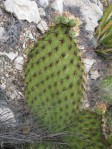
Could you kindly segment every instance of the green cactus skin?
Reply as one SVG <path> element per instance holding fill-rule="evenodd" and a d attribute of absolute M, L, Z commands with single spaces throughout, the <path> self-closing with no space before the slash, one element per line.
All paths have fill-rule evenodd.
<path fill-rule="evenodd" d="M 69 32 L 69 36 L 72 38 L 75 38 L 76 37 L 76 33 L 74 32 L 73 32 L 72 28 Z"/>
<path fill-rule="evenodd" d="M 83 94 L 85 90 L 84 85 L 85 80 L 84 77 L 85 72 L 84 71 L 84 67 L 83 63 L 81 59 L 80 52 L 75 42 L 75 38 L 71 38 L 69 35 L 69 31 L 72 29 L 66 24 L 61 23 L 58 25 L 56 25 L 50 28 L 48 32 L 44 34 L 42 38 L 39 39 L 38 43 L 30 53 L 28 57 L 28 61 L 25 67 L 25 79 L 26 87 L 25 91 L 26 99 L 29 105 L 34 116 L 41 125 L 42 126 L 47 128 L 51 132 L 55 132 L 59 131 L 67 126 L 71 121 L 74 117 L 74 111 L 78 111 L 79 107 L 82 102 L 83 98 Z"/>
<path fill-rule="evenodd" d="M 68 25 L 72 27 L 76 25 L 77 21 L 76 23 L 76 20 L 73 20 L 73 19 L 69 21 Z"/>
<path fill-rule="evenodd" d="M 70 149 L 88 149 L 107 149 L 106 147 L 105 140 L 103 136 L 102 129 L 101 131 L 102 119 L 101 121 L 102 117 L 101 116 L 94 112 L 86 110 L 83 110 L 76 114 L 74 119 L 73 124 L 70 125 L 67 129 L 67 131 L 68 133 L 65 139 L 65 136 L 64 138 L 65 142 L 69 144 L 70 144 Z M 66 129 L 64 130 L 65 132 L 66 130 Z M 71 135 L 69 135 L 70 132 Z"/>
<path fill-rule="evenodd" d="M 54 18 L 55 25 L 56 24 L 60 24 L 61 22 L 62 17 L 60 15 L 56 15 Z"/>
<path fill-rule="evenodd" d="M 41 128 L 45 129 L 49 133 L 60 133 L 59 137 L 63 140 L 61 145 L 48 141 L 37 145 L 33 145 L 33 149 L 37 148 L 40 149 L 101 149 L 107 149 L 101 128 L 102 123 L 101 119 L 102 117 L 96 113 L 91 111 L 85 110 L 80 111 L 80 106 L 82 102 L 85 91 L 84 85 L 85 81 L 84 76 L 85 78 L 84 65 L 81 59 L 81 55 L 76 43 L 76 35 L 72 27 L 77 25 L 76 20 L 73 21 L 73 19 L 69 20 L 62 16 L 55 16 L 55 21 L 56 25 L 51 27 L 50 27 L 49 31 L 44 34 L 42 38 L 39 39 L 38 44 L 34 46 L 33 50 L 29 53 L 28 60 L 25 66 L 25 81 L 26 85 L 25 92 L 27 102 L 34 116 Z"/>
<path fill-rule="evenodd" d="M 63 16 L 61 20 L 63 21 L 60 21 L 64 24 L 68 24 L 70 21 L 69 17 L 65 16 Z"/>
<path fill-rule="evenodd" d="M 102 123 L 102 117 L 96 113 L 92 111 L 86 110 L 81 110 L 83 111 L 79 111 L 75 116 L 73 121 L 67 128 L 63 129 L 64 134 L 61 136 L 63 139 L 63 144 L 59 144 L 61 145 L 54 143 L 55 144 L 50 143 L 46 143 L 40 144 L 38 145 L 38 149 L 84 149 L 107 149 L 107 145 L 104 138 L 101 127 Z"/>

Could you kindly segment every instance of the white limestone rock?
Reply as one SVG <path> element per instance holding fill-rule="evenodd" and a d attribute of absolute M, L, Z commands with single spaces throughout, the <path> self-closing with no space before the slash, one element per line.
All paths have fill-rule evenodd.
<path fill-rule="evenodd" d="M 49 5 L 49 1 L 47 0 L 38 0 L 39 5 L 44 8 L 45 8 Z"/>
<path fill-rule="evenodd" d="M 88 73 L 92 67 L 95 62 L 95 60 L 94 59 L 90 59 L 86 58 L 87 59 L 83 59 L 85 67 L 86 72 Z"/>
<path fill-rule="evenodd" d="M 44 9 L 43 8 L 39 8 L 40 17 L 41 16 L 45 16 L 46 15 Z"/>
<path fill-rule="evenodd" d="M 89 1 L 95 4 L 100 7 L 100 9 L 104 10 L 103 9 L 103 6 L 100 0 L 91 0 Z"/>
<path fill-rule="evenodd" d="M 32 22 L 37 23 L 39 22 L 41 18 L 40 19 L 39 11 L 37 5 L 35 1 L 25 0 L 6 0 L 4 3 L 4 4 L 6 11 L 11 12 L 9 13 L 14 13 L 19 20 L 26 20 L 31 23 Z"/>
<path fill-rule="evenodd" d="M 52 9 L 53 9 L 61 14 L 63 13 L 63 0 L 55 0 L 50 4 L 52 5 L 50 5 Z"/>
<path fill-rule="evenodd" d="M 15 63 L 15 66 L 16 70 L 22 71 L 23 69 L 22 65 L 17 63 Z"/>
<path fill-rule="evenodd" d="M 75 15 L 76 14 L 80 15 L 82 20 L 86 25 L 85 24 L 85 29 L 89 32 L 94 32 L 95 27 L 99 26 L 98 25 L 98 20 L 102 17 L 103 13 L 103 9 L 102 11 L 103 5 L 100 3 L 94 2 L 94 3 L 89 0 L 80 0 L 82 1 L 76 0 L 77 1 L 73 0 L 64 0 L 64 8 L 66 11 L 69 10 L 71 12 Z"/>
<path fill-rule="evenodd" d="M 18 53 L 17 51 L 16 53 L 12 52 L 7 53 L 5 52 L 0 52 L 0 55 L 6 56 L 12 61 L 17 57 Z"/>
<path fill-rule="evenodd" d="M 23 70 L 24 58 L 22 56 L 18 56 L 14 61 L 14 65 L 17 70 L 22 71 Z"/>
<path fill-rule="evenodd" d="M 13 127 L 16 122 L 14 114 L 6 105 L 5 107 L 3 102 L 3 106 L 1 102 L 0 101 L 0 123 L 2 123 L 6 126 L 7 124 L 8 126 L 13 125 Z M 2 126 L 2 125 L 1 124 L 1 126 Z"/>
<path fill-rule="evenodd" d="M 48 26 L 46 22 L 43 20 L 41 20 L 39 24 L 37 26 L 37 28 L 39 28 L 43 34 L 47 29 L 48 31 Z"/>
<path fill-rule="evenodd" d="M 92 6 L 96 14 L 98 19 L 100 19 L 103 14 L 103 12 L 99 6 L 93 3 L 92 2 Z"/>
<path fill-rule="evenodd" d="M 22 56 L 18 56 L 15 60 L 14 63 L 17 63 L 23 65 L 24 61 L 24 58 Z"/>
<path fill-rule="evenodd" d="M 3 37 L 5 33 L 4 27 L 0 27 L 0 40 L 1 40 L 5 37 Z"/>
<path fill-rule="evenodd" d="M 100 74 L 99 75 L 98 70 L 92 70 L 91 69 L 90 74 L 91 79 L 97 80 L 95 79 L 99 78 Z"/>

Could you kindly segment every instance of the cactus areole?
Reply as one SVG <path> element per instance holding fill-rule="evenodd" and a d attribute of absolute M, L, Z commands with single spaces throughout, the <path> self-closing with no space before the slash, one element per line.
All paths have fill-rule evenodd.
<path fill-rule="evenodd" d="M 49 30 L 44 33 L 43 37 L 39 38 L 38 42 L 30 52 L 28 56 L 28 60 L 25 66 L 25 80 L 26 86 L 25 91 L 26 99 L 31 110 L 34 116 L 42 127 L 47 128 L 51 132 L 57 132 L 67 127 L 74 118 L 75 113 L 79 110 L 79 107 L 83 99 L 84 93 L 84 81 L 85 83 L 84 74 L 85 74 L 84 69 L 84 65 L 81 59 L 80 51 L 77 46 L 76 40 L 79 30 L 79 23 L 78 19 L 73 17 L 66 13 L 61 16 L 55 15 L 54 19 L 55 25 L 51 26 Z"/>

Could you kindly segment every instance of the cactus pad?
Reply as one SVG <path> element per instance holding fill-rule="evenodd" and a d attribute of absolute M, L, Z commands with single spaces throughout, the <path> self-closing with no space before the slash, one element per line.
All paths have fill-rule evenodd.
<path fill-rule="evenodd" d="M 76 114 L 72 123 L 66 128 L 61 132 L 60 133 L 60 137 L 63 139 L 62 142 L 58 143 L 60 142 L 55 143 L 51 142 L 45 142 L 36 146 L 38 146 L 38 149 L 84 149 L 106 149 L 106 145 L 105 138 L 104 138 L 101 126 L 102 126 L 102 117 L 96 113 L 91 111 L 85 110 L 81 110 L 83 111 L 80 111 Z M 36 148 L 37 147 L 33 148 L 36 149 Z M 62 136 L 61 134 L 62 132 Z"/>
<path fill-rule="evenodd" d="M 85 92 L 84 85 L 85 80 L 84 77 L 84 66 L 80 55 L 81 55 L 76 43 L 76 35 L 79 34 L 75 31 L 78 26 L 78 23 L 76 24 L 73 19 L 66 20 L 65 16 L 55 16 L 55 21 L 57 25 L 50 27 L 49 31 L 47 31 L 34 47 L 32 51 L 29 53 L 27 65 L 26 63 L 25 68 L 25 80 L 26 86 L 25 93 L 27 102 L 30 107 L 32 112 L 40 125 L 47 128 L 51 132 L 59 131 L 67 126 L 71 121 L 74 117 L 74 113 L 77 112 L 82 101 L 84 90 Z M 75 22 L 78 22 L 77 19 L 75 19 Z"/>
<path fill-rule="evenodd" d="M 104 136 L 103 135 L 101 127 L 102 123 L 102 117 L 96 113 L 91 111 L 85 110 L 83 110 L 76 114 L 73 122 L 67 129 L 67 134 L 65 138 L 64 138 L 66 141 L 66 143 L 70 144 L 70 149 L 87 149 L 106 149 Z M 66 132 L 66 128 L 64 131 Z"/>

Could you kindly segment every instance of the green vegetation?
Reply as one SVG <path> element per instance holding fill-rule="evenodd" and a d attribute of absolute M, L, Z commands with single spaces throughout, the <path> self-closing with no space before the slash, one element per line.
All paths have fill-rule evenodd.
<path fill-rule="evenodd" d="M 111 59 L 112 61 L 112 4 L 110 4 L 110 5 L 105 11 L 103 16 L 100 20 L 99 23 L 100 23 L 96 31 L 96 34 L 95 34 L 97 41 L 97 46 L 95 51 L 101 56 L 105 57 L 103 58 Z"/>
<path fill-rule="evenodd" d="M 26 100 L 27 100 L 32 112 L 39 123 L 45 127 L 51 132 L 55 132 L 59 131 L 67 126 L 74 117 L 74 112 L 79 110 L 79 107 L 83 99 L 83 94 L 85 90 L 84 85 L 85 80 L 84 77 L 85 72 L 84 71 L 84 65 L 81 59 L 80 52 L 74 39 L 75 32 L 72 27 L 72 33 L 71 30 L 71 26 L 70 22 L 73 20 L 68 20 L 67 24 L 59 22 L 60 20 L 64 21 L 63 17 L 56 17 L 56 21 L 57 25 L 50 28 L 48 32 L 41 38 L 39 39 L 38 43 L 30 53 L 28 58 L 29 59 L 25 67 L 25 82 L 27 85 L 25 90 Z"/>
<path fill-rule="evenodd" d="M 25 66 L 25 81 L 26 85 L 25 92 L 27 102 L 29 106 L 34 117 L 41 128 L 47 130 L 47 134 L 57 134 L 58 140 L 57 142 L 49 139 L 44 141 L 40 144 L 31 146 L 34 149 L 38 147 L 38 149 L 83 149 L 107 149 L 108 145 L 103 134 L 102 125 L 102 115 L 92 111 L 88 110 L 81 110 L 80 106 L 83 100 L 85 91 L 85 87 L 84 86 L 85 82 L 85 78 L 84 65 L 81 59 L 81 55 L 76 42 L 79 29 L 79 21 L 68 14 L 64 14 L 63 16 L 56 15 L 54 21 L 55 19 L 55 26 L 50 27 L 49 31 L 44 34 L 42 38 L 39 39 L 38 44 L 34 46 L 33 50 L 29 53 L 28 60 Z"/>
<path fill-rule="evenodd" d="M 106 103 L 107 104 L 112 104 L 112 76 L 106 78 L 101 82 L 100 89 L 101 91 L 100 96 L 102 97 L 102 101 Z"/>

